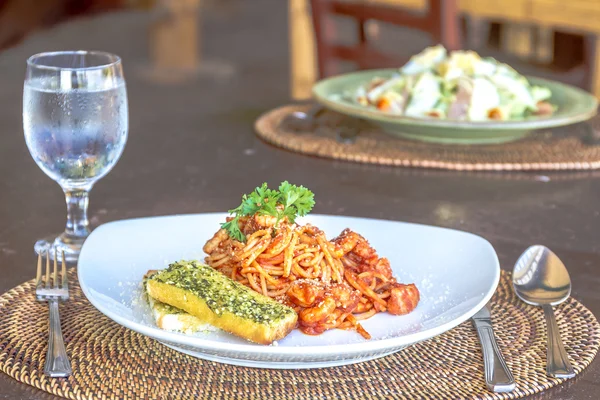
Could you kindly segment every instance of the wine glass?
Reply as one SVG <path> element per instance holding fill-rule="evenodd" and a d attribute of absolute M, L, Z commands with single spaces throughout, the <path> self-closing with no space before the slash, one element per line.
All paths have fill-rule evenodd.
<path fill-rule="evenodd" d="M 76 263 L 83 243 L 90 232 L 87 212 L 89 192 L 96 181 L 106 175 L 118 161 L 124 149 L 128 134 L 128 106 L 125 82 L 120 57 L 109 53 L 93 51 L 61 51 L 36 54 L 28 58 L 23 99 L 23 123 L 26 142 L 31 155 L 39 167 L 62 187 L 66 197 L 67 219 L 65 231 L 60 235 L 37 241 L 34 248 L 37 253 L 45 253 L 47 249 L 51 255 L 64 253 L 67 261 Z"/>

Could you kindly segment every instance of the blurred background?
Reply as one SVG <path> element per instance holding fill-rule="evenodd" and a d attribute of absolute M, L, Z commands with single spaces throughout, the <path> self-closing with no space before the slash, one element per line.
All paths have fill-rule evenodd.
<path fill-rule="evenodd" d="M 225 79 L 242 73 L 240 57 L 253 58 L 252 53 L 260 54 L 280 87 L 284 82 L 288 97 L 303 99 L 310 97 L 311 86 L 318 78 L 359 68 L 398 66 L 426 46 L 441 42 L 452 48 L 469 48 L 509 63 L 521 72 L 571 83 L 600 95 L 600 0 L 430 0 L 362 0 L 355 1 L 308 0 L 0 0 L 0 61 L 23 55 L 9 51 L 25 41 L 32 43 L 24 48 L 33 51 L 50 50 L 47 43 L 53 43 L 59 50 L 75 46 L 93 48 L 95 43 L 113 40 L 115 53 L 121 47 L 132 53 L 132 47 L 119 45 L 128 41 L 139 41 L 134 54 L 119 54 L 125 59 L 139 60 L 137 72 L 162 82 L 175 83 L 200 75 Z M 257 35 L 253 48 L 235 48 L 236 36 Z M 77 20 L 92 18 L 99 22 L 77 29 Z M 119 13 L 120 17 L 103 21 L 101 15 Z M 36 48 L 34 41 L 42 38 L 45 48 Z M 48 30 L 64 23 L 71 28 Z M 49 40 L 48 34 L 55 35 L 55 40 Z"/>

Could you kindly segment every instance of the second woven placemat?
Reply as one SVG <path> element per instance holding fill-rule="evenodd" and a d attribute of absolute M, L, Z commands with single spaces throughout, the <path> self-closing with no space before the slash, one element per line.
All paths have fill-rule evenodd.
<path fill-rule="evenodd" d="M 514 296 L 510 287 L 510 275 L 503 272 L 500 284 L 492 303 L 493 318 L 499 345 L 517 381 L 517 388 L 513 393 L 493 394 L 487 391 L 484 383 L 482 358 L 478 338 L 469 321 L 444 334 L 383 358 L 349 366 L 307 370 L 270 370 L 239 367 L 201 360 L 174 351 L 149 338 L 124 328 L 105 317 L 86 300 L 78 285 L 75 271 L 70 271 L 71 300 L 61 306 L 62 325 L 74 375 L 64 379 L 52 379 L 42 375 L 47 345 L 47 305 L 35 301 L 33 280 L 25 283 L 0 296 L 0 369 L 18 381 L 70 399 L 272 399 L 277 400 L 300 399 L 379 399 L 383 398 L 490 399 L 512 399 L 539 392 L 559 384 L 562 380 L 550 378 L 545 374 L 546 334 L 542 309 L 525 305 Z M 580 373 L 594 358 L 600 345 L 600 325 L 588 309 L 572 298 L 556 308 L 557 322 L 575 372 Z"/>
<path fill-rule="evenodd" d="M 280 107 L 261 115 L 254 125 L 258 136 L 271 144 L 294 152 L 333 159 L 380 165 L 387 165 L 455 170 L 494 171 L 591 170 L 600 168 L 600 115 L 585 123 L 534 132 L 524 139 L 508 143 L 493 145 L 447 145 L 421 142 L 392 137 L 366 122 L 344 116 L 332 111 L 323 111 L 312 126 L 298 128 L 294 124 L 283 123 L 293 112 L 306 111 L 311 107 L 305 103 Z M 353 140 L 348 140 L 349 133 Z"/>

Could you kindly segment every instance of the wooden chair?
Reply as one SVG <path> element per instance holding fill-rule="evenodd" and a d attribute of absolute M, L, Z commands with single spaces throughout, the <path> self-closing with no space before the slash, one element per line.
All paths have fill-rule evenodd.
<path fill-rule="evenodd" d="M 399 7 L 361 1 L 325 0 L 311 0 L 313 26 L 315 33 L 317 52 L 317 60 L 320 79 L 337 73 L 335 62 L 341 60 L 355 62 L 359 69 L 364 69 L 382 67 L 397 67 L 408 60 L 384 54 L 369 45 L 365 29 L 365 24 L 369 19 L 391 24 L 413 28 L 431 34 L 434 43 L 440 43 L 450 50 L 460 49 L 460 35 L 458 19 L 458 6 L 456 0 L 429 0 L 424 12 L 419 13 Z M 350 17 L 357 21 L 357 32 L 358 40 L 355 45 L 344 45 L 333 42 L 335 31 L 334 16 Z"/>

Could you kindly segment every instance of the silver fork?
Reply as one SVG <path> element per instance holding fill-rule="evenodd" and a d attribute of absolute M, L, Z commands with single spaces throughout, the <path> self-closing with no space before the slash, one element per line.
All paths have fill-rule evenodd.
<path fill-rule="evenodd" d="M 58 301 L 65 301 L 69 299 L 68 288 L 68 282 L 66 270 L 65 254 L 62 251 L 62 265 L 59 282 L 56 250 L 54 259 L 52 276 L 53 284 L 51 284 L 50 263 L 49 251 L 46 253 L 45 278 L 42 274 L 42 255 L 38 255 L 36 283 L 36 299 L 39 301 L 47 301 L 49 305 L 49 314 L 50 318 L 49 329 L 49 341 L 48 348 L 44 370 L 45 375 L 52 377 L 66 377 L 71 375 L 72 371 L 65 347 L 60 322 Z"/>

